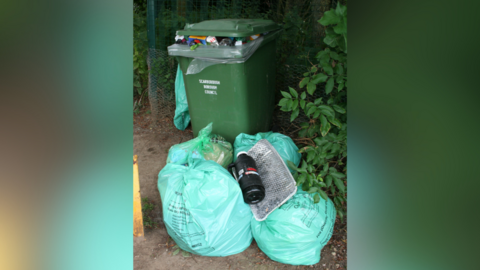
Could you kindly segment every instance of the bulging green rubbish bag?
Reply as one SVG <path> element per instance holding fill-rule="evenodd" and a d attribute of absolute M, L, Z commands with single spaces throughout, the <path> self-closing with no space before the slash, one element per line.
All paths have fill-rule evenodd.
<path fill-rule="evenodd" d="M 164 222 L 168 233 L 178 245 L 182 249 L 191 253 L 204 256 L 226 256 L 240 253 L 250 246 L 252 237 L 250 220 L 253 216 L 249 206 L 244 202 L 242 193 L 238 183 L 229 173 L 226 169 L 213 161 L 195 159 L 187 166 L 168 163 L 160 172 L 158 178 L 158 187 L 161 197 Z"/>
<path fill-rule="evenodd" d="M 199 131 L 198 137 L 183 143 L 172 146 L 169 150 L 167 158 L 167 163 L 183 164 L 187 164 L 190 159 L 198 159 L 213 160 L 225 168 L 232 163 L 233 157 L 233 150 L 232 145 L 219 135 L 211 134 L 212 128 L 212 122 Z"/>
<path fill-rule="evenodd" d="M 299 150 L 291 138 L 285 135 L 279 133 L 267 132 L 264 133 L 258 133 L 255 135 L 250 135 L 243 133 L 239 134 L 236 138 L 234 142 L 234 161 L 236 161 L 236 157 L 239 152 L 244 151 L 246 152 L 256 144 L 259 140 L 264 139 L 268 140 L 279 154 L 286 165 L 288 159 L 295 164 L 297 168 L 301 160 L 301 154 L 297 152 Z M 292 173 L 294 171 L 289 168 Z"/>
<path fill-rule="evenodd" d="M 176 78 L 175 83 L 175 92 L 176 106 L 174 119 L 174 123 L 176 127 L 180 130 L 185 130 L 188 125 L 190 121 L 190 117 L 189 113 L 185 87 L 182 72 L 179 65 L 178 65 Z"/>
<path fill-rule="evenodd" d="M 261 250 L 271 259 L 282 263 L 296 265 L 311 265 L 319 262 L 321 249 L 325 246 L 331 237 L 335 221 L 336 211 L 332 201 L 321 198 L 319 203 L 315 204 L 313 200 L 313 194 L 309 194 L 300 189 L 294 196 L 268 216 L 266 220 L 260 222 L 252 218 L 251 221 L 253 236 Z"/>

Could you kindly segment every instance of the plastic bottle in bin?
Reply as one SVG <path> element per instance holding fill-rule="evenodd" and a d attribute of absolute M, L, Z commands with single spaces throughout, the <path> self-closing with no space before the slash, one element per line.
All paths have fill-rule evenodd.
<path fill-rule="evenodd" d="M 265 195 L 265 189 L 262 182 L 256 166 L 255 160 L 246 153 L 242 151 L 237 154 L 237 158 L 236 162 L 229 165 L 229 170 L 235 167 L 235 173 L 232 173 L 238 182 L 242 191 L 245 203 L 250 204 L 256 204 L 260 202 L 264 199 Z"/>

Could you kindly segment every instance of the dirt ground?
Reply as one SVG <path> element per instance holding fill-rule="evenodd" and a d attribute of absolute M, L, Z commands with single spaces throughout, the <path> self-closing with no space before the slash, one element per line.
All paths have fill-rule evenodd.
<path fill-rule="evenodd" d="M 153 221 L 158 223 L 158 228 L 145 229 L 145 238 L 134 238 L 134 270 L 190 269 L 214 270 L 221 269 L 260 269 L 264 270 L 285 269 L 346 269 L 346 234 L 346 223 L 342 223 L 337 219 L 333 235 L 330 241 L 322 250 L 320 263 L 310 266 L 295 266 L 278 263 L 268 258 L 258 247 L 254 240 L 249 248 L 242 253 L 226 257 L 206 257 L 190 254 L 190 257 L 183 257 L 181 252 L 173 256 L 175 243 L 168 235 L 163 222 L 161 200 L 157 186 L 158 174 L 165 164 L 169 148 L 173 145 L 192 139 L 193 135 L 190 126 L 184 131 L 179 131 L 173 126 L 172 121 L 167 119 L 166 124 L 151 126 L 150 115 L 144 111 L 134 117 L 134 154 L 138 156 L 140 186 L 142 198 L 148 198 L 155 206 L 152 215 Z"/>

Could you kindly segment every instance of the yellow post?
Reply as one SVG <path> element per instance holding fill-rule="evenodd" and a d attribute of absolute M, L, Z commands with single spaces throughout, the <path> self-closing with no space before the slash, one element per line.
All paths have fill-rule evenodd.
<path fill-rule="evenodd" d="M 140 187 L 139 180 L 139 176 L 137 160 L 137 155 L 134 155 L 133 160 L 133 214 L 133 218 L 134 232 L 133 230 L 134 237 L 137 237 L 144 236 L 143 221 L 141 201 Z"/>

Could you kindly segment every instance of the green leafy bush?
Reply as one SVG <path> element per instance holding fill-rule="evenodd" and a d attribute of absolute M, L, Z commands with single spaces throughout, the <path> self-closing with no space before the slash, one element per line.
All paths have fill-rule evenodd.
<path fill-rule="evenodd" d="M 319 201 L 321 196 L 326 200 L 328 196 L 334 201 L 339 217 L 343 220 L 346 209 L 346 169 L 347 147 L 347 124 L 346 103 L 347 81 L 347 8 L 339 3 L 336 8 L 326 12 L 318 22 L 326 27 L 326 35 L 323 41 L 328 47 L 315 54 L 316 63 L 312 65 L 309 71 L 303 74 L 304 78 L 299 83 L 300 89 L 305 89 L 299 93 L 290 86 L 289 92 L 281 92 L 284 98 L 280 100 L 279 105 L 282 111 L 291 112 L 291 121 L 295 120 L 301 112 L 308 117 L 309 121 L 301 124 L 301 129 L 298 134 L 302 143 L 298 146 L 303 159 L 299 169 L 292 163 L 287 164 L 295 171 L 294 177 L 298 186 L 310 193 L 315 193 L 314 198 L 315 202 Z M 315 96 L 315 92 L 324 90 L 327 98 Z"/>

